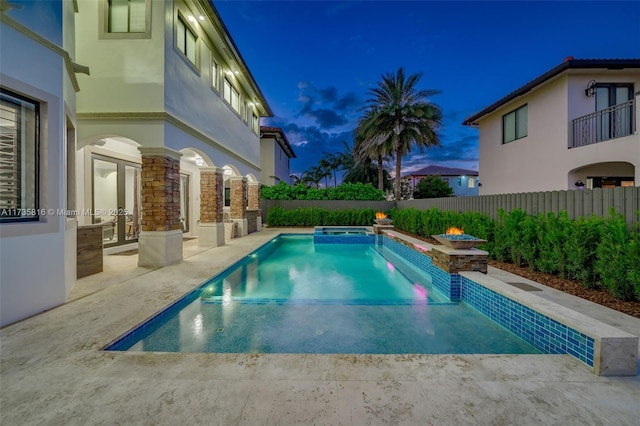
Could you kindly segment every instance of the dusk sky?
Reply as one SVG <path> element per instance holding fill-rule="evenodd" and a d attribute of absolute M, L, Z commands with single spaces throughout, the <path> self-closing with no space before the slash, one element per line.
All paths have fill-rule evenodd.
<path fill-rule="evenodd" d="M 382 74 L 404 67 L 407 73 L 423 72 L 419 87 L 443 92 L 430 100 L 442 107 L 445 126 L 439 131 L 442 147 L 414 153 L 403 160 L 403 174 L 432 164 L 478 170 L 478 130 L 460 124 L 464 119 L 559 64 L 569 55 L 577 59 L 608 58 L 640 58 L 640 2 L 523 2 L 499 2 L 371 1 L 349 2 L 327 1 L 214 1 L 215 5 L 274 113 L 274 118 L 263 119 L 261 124 L 283 128 L 298 157 L 291 162 L 291 172 L 298 174 L 316 164 L 324 152 L 342 151 L 344 141 L 353 142 L 353 132 L 370 88 L 375 87 Z"/>

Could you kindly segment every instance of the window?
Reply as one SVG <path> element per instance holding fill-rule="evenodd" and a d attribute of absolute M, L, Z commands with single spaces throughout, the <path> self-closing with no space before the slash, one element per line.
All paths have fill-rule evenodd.
<path fill-rule="evenodd" d="M 527 136 L 527 105 L 523 105 L 523 106 L 503 116 L 503 143 L 507 143 Z"/>
<path fill-rule="evenodd" d="M 471 177 L 468 180 L 468 188 L 475 188 L 475 179 Z"/>
<path fill-rule="evenodd" d="M 196 44 L 197 38 L 195 34 L 188 25 L 187 26 L 180 15 L 178 18 L 176 40 L 176 44 L 178 48 L 187 58 L 193 65 L 196 65 Z"/>
<path fill-rule="evenodd" d="M 150 38 L 151 14 L 150 15 L 151 0 L 102 0 L 101 6 L 99 12 L 100 25 L 99 36 L 101 39 L 110 38 Z"/>
<path fill-rule="evenodd" d="M 213 88 L 218 89 L 218 78 L 219 80 L 218 70 L 219 68 L 217 63 L 213 60 L 212 59 L 211 66 L 211 85 Z"/>
<path fill-rule="evenodd" d="M 252 112 L 252 129 L 257 135 L 259 132 L 259 118 L 256 114 Z"/>
<path fill-rule="evenodd" d="M 239 100 L 239 94 L 235 87 L 230 83 L 228 79 L 225 78 L 224 85 L 224 99 L 236 112 L 240 113 Z"/>
<path fill-rule="evenodd" d="M 39 166 L 38 162 L 39 140 L 39 104 L 9 91 L 1 89 L 0 94 L 0 221 L 29 220 L 38 220 L 38 180 Z"/>

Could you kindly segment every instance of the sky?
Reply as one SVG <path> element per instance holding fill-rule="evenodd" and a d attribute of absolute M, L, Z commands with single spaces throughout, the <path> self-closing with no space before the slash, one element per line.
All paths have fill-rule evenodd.
<path fill-rule="evenodd" d="M 640 58 L 640 1 L 578 1 L 568 2 L 546 1 L 470 1 L 272 1 L 213 0 L 214 4 L 273 112 L 273 117 L 263 118 L 261 125 L 282 127 L 297 156 L 291 163 L 291 172 L 298 175 L 318 162 L 324 152 L 342 152 L 345 142 L 353 144 L 353 132 L 369 94 L 385 74 L 404 68 L 407 74 L 422 73 L 418 88 L 441 91 L 429 99 L 443 110 L 443 126 L 438 132 L 442 146 L 421 152 L 415 151 L 403 158 L 403 174 L 431 165 L 478 170 L 478 130 L 461 124 L 463 120 L 559 64 L 569 55 L 577 59 Z"/>

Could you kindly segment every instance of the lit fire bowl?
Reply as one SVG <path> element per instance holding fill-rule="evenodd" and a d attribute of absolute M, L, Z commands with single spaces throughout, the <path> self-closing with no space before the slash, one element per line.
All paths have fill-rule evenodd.
<path fill-rule="evenodd" d="M 381 219 L 376 219 L 374 220 L 376 224 L 381 225 L 392 225 L 390 224 L 394 221 L 388 218 L 379 218 Z"/>
<path fill-rule="evenodd" d="M 473 236 L 465 234 L 460 234 L 456 235 L 450 234 L 440 234 L 438 235 L 432 235 L 433 238 L 443 245 L 455 249 L 469 249 L 477 246 L 487 242 L 486 240 L 477 238 Z"/>

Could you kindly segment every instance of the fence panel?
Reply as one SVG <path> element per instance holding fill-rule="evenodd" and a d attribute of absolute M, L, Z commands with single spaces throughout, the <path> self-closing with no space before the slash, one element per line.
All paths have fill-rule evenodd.
<path fill-rule="evenodd" d="M 493 219 L 497 219 L 497 212 L 499 208 L 509 211 L 519 208 L 533 215 L 551 212 L 556 214 L 565 210 L 570 218 L 588 217 L 594 214 L 601 217 L 607 217 L 610 208 L 614 208 L 618 212 L 624 215 L 627 223 L 631 227 L 639 223 L 638 213 L 640 209 L 640 187 L 617 187 L 619 188 L 592 189 L 529 193 L 489 195 L 473 197 L 453 197 L 430 199 L 391 201 L 338 201 L 320 200 L 316 201 L 306 200 L 262 200 L 262 213 L 263 223 L 266 223 L 266 216 L 270 207 L 279 206 L 288 209 L 303 207 L 317 207 L 333 210 L 360 208 L 370 208 L 376 211 L 385 211 L 395 207 L 399 209 L 412 208 L 423 210 L 435 208 L 460 212 L 475 211 L 489 215 Z"/>

